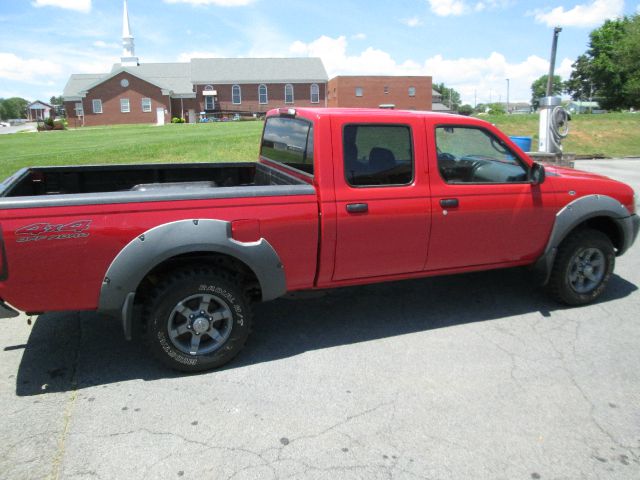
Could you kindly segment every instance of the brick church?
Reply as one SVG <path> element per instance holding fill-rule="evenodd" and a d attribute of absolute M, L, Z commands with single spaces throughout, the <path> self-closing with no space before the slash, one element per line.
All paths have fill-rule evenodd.
<path fill-rule="evenodd" d="M 326 106 L 326 97 L 328 77 L 320 58 L 195 58 L 187 63 L 141 63 L 135 55 L 134 38 L 131 32 L 127 4 L 124 0 L 123 23 L 123 52 L 120 63 L 114 65 L 109 73 L 71 75 L 64 89 L 63 97 L 68 120 L 72 126 L 86 126 L 139 123 L 167 123 L 174 117 L 184 118 L 189 124 L 205 117 L 219 117 L 237 114 L 245 115 L 262 114 L 270 109 L 282 106 L 301 107 Z"/>

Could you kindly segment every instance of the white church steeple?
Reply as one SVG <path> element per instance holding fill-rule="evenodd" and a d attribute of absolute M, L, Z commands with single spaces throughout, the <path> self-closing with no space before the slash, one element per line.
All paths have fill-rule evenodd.
<path fill-rule="evenodd" d="M 136 66 L 139 64 L 138 57 L 135 56 L 134 47 L 134 39 L 130 29 L 127 0 L 124 0 L 123 21 L 123 31 L 122 35 L 123 49 L 121 60 L 121 65 L 124 67 Z"/>

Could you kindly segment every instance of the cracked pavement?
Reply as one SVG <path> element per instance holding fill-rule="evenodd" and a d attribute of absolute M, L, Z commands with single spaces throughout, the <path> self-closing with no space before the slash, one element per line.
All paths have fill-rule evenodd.
<path fill-rule="evenodd" d="M 566 309 L 554 303 L 532 283 L 526 270 L 507 270 L 300 294 L 257 306 L 254 331 L 244 352 L 225 369 L 197 375 L 181 375 L 165 370 L 150 359 L 142 345 L 124 341 L 119 323 L 90 313 L 69 312 L 41 315 L 30 327 L 24 318 L 4 320 L 0 352 L 0 478 L 197 479 L 636 479 L 640 478 L 640 268 L 640 247 L 636 245 L 617 261 L 616 273 L 602 301 L 586 307 Z M 579 167 L 625 180 L 640 192 L 640 160 L 579 161 Z"/>

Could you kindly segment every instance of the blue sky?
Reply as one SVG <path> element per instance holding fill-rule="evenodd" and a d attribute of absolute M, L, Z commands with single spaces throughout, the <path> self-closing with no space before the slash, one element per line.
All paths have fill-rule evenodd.
<path fill-rule="evenodd" d="M 567 79 L 572 61 L 587 49 L 589 32 L 607 19 L 640 12 L 640 0 L 404 0 L 386 1 L 184 0 L 129 0 L 130 21 L 140 62 L 187 61 L 191 57 L 219 57 L 320 56 L 330 76 L 351 74 L 432 75 L 434 82 L 444 82 L 460 91 L 465 103 L 506 100 L 507 81 L 509 77 L 511 101 L 529 101 L 531 82 L 547 71 L 553 25 L 561 25 L 556 72 Z M 0 0 L 0 97 L 18 96 L 47 101 L 51 95 L 60 95 L 70 73 L 96 73 L 108 71 L 121 55 L 122 0 Z"/>

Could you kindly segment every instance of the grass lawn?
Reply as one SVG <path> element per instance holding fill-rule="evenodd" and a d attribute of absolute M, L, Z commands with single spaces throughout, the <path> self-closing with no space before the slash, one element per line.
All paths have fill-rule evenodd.
<path fill-rule="evenodd" d="M 261 121 L 225 122 L 194 124 L 170 124 L 160 127 L 148 125 L 132 125 L 101 127 L 90 127 L 60 131 L 0 135 L 0 178 L 5 178 L 24 166 L 136 163 L 162 163 L 252 161 L 257 159 L 260 138 L 263 125 Z"/>
<path fill-rule="evenodd" d="M 134 125 L 103 127 L 90 127 L 60 131 L 0 135 L 0 179 L 5 177 L 26 166 L 131 163 L 159 163 L 249 161 L 256 160 L 263 123 L 259 121 L 198 124 L 171 124 L 160 127 L 145 125 Z M 640 114 L 613 113 L 600 115 L 574 115 L 571 123 L 569 136 L 563 143 L 565 152 L 587 155 L 602 154 L 609 157 L 630 156 L 640 156 Z M 509 135 L 533 137 L 533 149 L 537 148 L 538 115 L 482 116 Z"/>
<path fill-rule="evenodd" d="M 568 136 L 563 142 L 563 148 L 564 152 L 582 155 L 603 155 L 607 157 L 618 157 L 633 156 L 640 157 L 640 114 L 616 113 L 590 115 L 590 114 L 573 115 L 569 126 L 570 130 Z M 502 115 L 482 116 L 481 118 L 493 123 L 508 135 L 519 136 L 533 136 L 532 148 L 537 151 L 539 123 L 539 117 L 536 113 L 528 115 Z"/>

